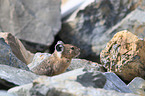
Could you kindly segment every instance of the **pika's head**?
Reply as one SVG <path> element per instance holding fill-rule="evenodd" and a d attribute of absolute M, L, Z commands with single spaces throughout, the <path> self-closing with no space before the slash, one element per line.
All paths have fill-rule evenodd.
<path fill-rule="evenodd" d="M 55 52 L 56 50 L 59 56 L 60 57 L 64 57 L 70 59 L 75 57 L 79 55 L 80 53 L 80 49 L 75 46 L 74 46 L 70 44 L 65 44 L 61 41 L 60 42 L 59 40 L 55 46 Z"/>

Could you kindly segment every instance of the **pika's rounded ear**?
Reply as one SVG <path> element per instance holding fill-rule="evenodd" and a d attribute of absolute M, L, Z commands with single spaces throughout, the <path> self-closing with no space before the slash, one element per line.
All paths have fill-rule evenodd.
<path fill-rule="evenodd" d="M 61 41 L 58 41 L 56 45 L 59 44 L 65 44 Z"/>
<path fill-rule="evenodd" d="M 64 48 L 63 44 L 65 44 L 61 41 L 58 41 L 56 45 L 55 46 L 55 50 L 58 52 L 62 52 Z"/>

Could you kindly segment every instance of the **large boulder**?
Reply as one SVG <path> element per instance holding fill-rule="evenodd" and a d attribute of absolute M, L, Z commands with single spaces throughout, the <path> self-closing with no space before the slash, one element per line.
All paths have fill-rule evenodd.
<path fill-rule="evenodd" d="M 39 96 L 139 96 L 131 93 L 122 93 L 114 91 L 113 89 L 111 90 L 99 89 L 103 87 L 106 81 L 106 77 L 100 72 L 93 72 L 85 71 L 85 70 L 81 68 L 82 69 L 78 69 L 65 73 L 61 74 L 57 76 L 51 77 L 42 76 L 35 80 L 34 81 L 34 82 L 29 84 L 16 87 L 13 88 L 8 91 L 8 93 L 11 93 L 16 94 L 22 96 L 34 96 L 32 95 Z M 122 84 L 119 88 L 123 88 Z M 107 85 L 111 84 L 113 83 L 109 83 Z M 108 76 L 109 78 L 109 75 Z"/>
<path fill-rule="evenodd" d="M 111 38 L 106 36 L 106 31 L 113 26 L 123 19 L 126 15 L 136 8 L 141 2 L 140 0 L 101 0 L 97 1 L 95 0 L 95 2 L 94 2 L 82 10 L 79 11 L 75 19 L 70 21 L 66 21 L 62 26 L 62 30 L 59 34 L 60 38 L 66 43 L 70 43 L 75 45 L 82 49 L 80 50 L 82 51 L 80 55 L 81 57 L 96 61 L 96 58 L 91 58 L 94 57 L 95 57 L 100 54 L 101 50 L 110 39 Z M 111 37 L 112 39 L 112 36 Z"/>
<path fill-rule="evenodd" d="M 8 93 L 12 94 L 12 93 L 17 95 L 20 96 L 34 96 L 32 95 L 37 96 L 140 96 L 140 95 L 129 93 L 123 93 L 117 92 L 113 90 L 107 90 L 98 88 L 94 89 L 96 88 L 85 88 L 76 84 L 75 86 L 79 87 L 77 89 L 73 87 L 68 88 L 67 86 L 62 85 L 55 87 L 53 86 L 52 88 L 48 87 L 46 87 L 50 89 L 46 92 L 48 93 L 44 93 L 47 91 L 43 89 L 45 88 L 44 87 L 46 86 L 43 84 L 36 87 L 40 88 L 40 90 L 36 89 L 37 90 L 33 90 L 33 92 L 36 92 L 32 94 L 30 91 L 31 88 L 32 90 L 33 86 L 32 84 L 26 84 L 28 85 L 18 86 L 20 87 L 15 87 L 9 90 Z M 71 83 L 73 82 L 69 82 L 67 83 Z M 41 92 L 43 90 L 44 90 L 45 91 Z"/>
<path fill-rule="evenodd" d="M 28 85 L 32 87 L 24 86 L 28 88 L 30 96 L 34 95 L 49 96 L 54 96 L 55 93 L 58 96 L 61 94 L 60 96 L 65 96 L 66 94 L 70 94 L 70 96 L 75 95 L 73 94 L 79 95 L 84 94 L 92 94 L 91 92 L 87 92 L 87 90 L 93 91 L 96 90 L 90 87 L 101 88 L 105 85 L 106 79 L 104 75 L 100 72 L 92 72 L 82 71 L 85 69 L 81 68 L 81 69 L 77 69 L 60 75 L 51 77 L 42 76 L 35 80 L 34 81 L 32 85 Z M 15 89 L 12 88 L 9 92 L 14 93 L 16 92 Z M 21 95 L 23 92 L 24 91 L 21 91 Z"/>
<path fill-rule="evenodd" d="M 60 29 L 61 25 L 60 19 L 61 21 L 60 8 L 60 0 L 59 1 L 57 0 L 0 0 L 0 13 L 1 11 L 0 18 L 0 27 L 2 30 L 3 31 L 10 32 L 15 36 L 20 39 L 21 39 L 32 42 L 48 45 L 52 44 L 54 40 L 54 37 Z"/>
<path fill-rule="evenodd" d="M 114 72 L 118 75 L 124 80 L 126 81 L 130 81 L 134 78 L 136 77 L 140 77 L 145 78 L 145 58 L 144 60 L 145 54 L 145 41 L 142 39 L 137 37 L 137 36 L 126 30 L 125 31 L 117 32 L 119 33 L 115 34 L 113 38 L 108 42 L 106 47 L 102 50 L 101 55 L 100 53 L 101 62 L 107 69 L 109 71 Z"/>

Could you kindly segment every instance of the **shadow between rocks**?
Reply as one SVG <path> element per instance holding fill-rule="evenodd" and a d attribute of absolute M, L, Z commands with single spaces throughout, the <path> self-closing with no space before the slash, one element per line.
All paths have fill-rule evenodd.
<path fill-rule="evenodd" d="M 1 84 L 0 85 L 0 89 L 5 90 L 7 90 L 11 88 L 17 86 L 15 84 L 8 82 L 2 79 L 0 79 Z"/>

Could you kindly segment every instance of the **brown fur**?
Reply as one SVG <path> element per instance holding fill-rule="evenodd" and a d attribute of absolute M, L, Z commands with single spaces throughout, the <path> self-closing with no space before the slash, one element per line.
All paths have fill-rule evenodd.
<path fill-rule="evenodd" d="M 77 56 L 78 54 L 79 56 L 80 50 L 80 49 L 72 45 L 68 44 L 64 44 L 60 41 L 55 45 L 57 46 L 58 44 L 62 44 L 63 46 L 63 51 L 59 52 L 57 50 L 55 46 L 55 50 L 53 54 L 49 57 L 45 59 L 36 67 L 32 70 L 33 72 L 39 75 L 46 75 L 51 76 L 63 73 L 67 69 L 71 62 L 71 60 L 72 58 Z"/>

